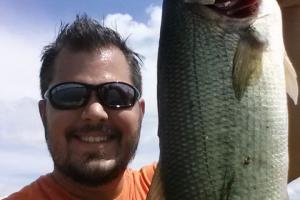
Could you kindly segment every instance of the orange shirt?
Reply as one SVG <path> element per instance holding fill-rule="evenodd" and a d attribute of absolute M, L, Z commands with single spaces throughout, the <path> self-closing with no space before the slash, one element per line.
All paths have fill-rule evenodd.
<path fill-rule="evenodd" d="M 14 193 L 5 199 L 3 200 L 79 200 L 67 192 L 56 183 L 51 176 L 47 175 L 42 176 L 35 181 L 29 185 L 25 187 L 18 192 Z M 123 179 L 124 177 L 124 185 L 121 194 L 114 200 L 145 200 L 150 186 L 155 169 L 156 165 L 152 165 L 146 166 L 138 170 L 127 169 L 124 174 Z"/>

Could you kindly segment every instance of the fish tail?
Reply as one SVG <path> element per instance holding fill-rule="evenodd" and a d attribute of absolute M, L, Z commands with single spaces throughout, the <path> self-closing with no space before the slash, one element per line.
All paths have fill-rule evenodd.
<path fill-rule="evenodd" d="M 250 26 L 240 34 L 240 40 L 234 57 L 233 64 L 233 88 L 237 99 L 241 100 L 246 90 L 247 86 L 250 86 L 250 81 L 254 82 L 258 80 L 262 73 L 262 59 L 263 53 L 266 48 L 267 44 L 267 39 L 262 36 L 259 32 Z"/>

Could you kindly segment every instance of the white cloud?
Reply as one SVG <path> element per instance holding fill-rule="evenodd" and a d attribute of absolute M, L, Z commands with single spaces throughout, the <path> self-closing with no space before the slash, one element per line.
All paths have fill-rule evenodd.
<path fill-rule="evenodd" d="M 43 41 L 49 41 L 49 32 L 42 35 L 38 35 L 24 32 L 11 32 L 4 27 L 5 26 L 0 26 L 0 30 L 1 34 L 0 39 L 0 53 L 1 57 L 0 64 L 1 73 L 0 74 L 0 90 L 2 93 L 1 100 L 15 100 L 21 97 L 25 96 L 37 98 L 39 97 L 38 74 L 39 73 L 40 61 L 39 63 Z"/>
<path fill-rule="evenodd" d="M 0 107 L 0 134 L 1 140 L 0 145 L 4 140 L 6 144 L 23 144 L 38 145 L 44 142 L 44 137 L 42 134 L 43 130 L 41 121 L 39 117 L 38 110 L 38 103 L 36 100 L 24 97 L 15 101 L 10 101 L 8 102 L 4 101 L 0 101 L 1 106 Z"/>
<path fill-rule="evenodd" d="M 156 73 L 157 55 L 159 34 L 160 30 L 161 8 L 156 6 L 157 7 L 150 6 L 146 11 L 149 16 L 149 19 L 146 24 L 135 21 L 130 15 L 126 14 L 112 14 L 107 16 L 104 20 L 104 24 L 118 31 L 125 38 L 129 37 L 128 42 L 129 46 L 139 53 L 145 57 L 144 64 L 142 71 L 143 75 L 144 87 L 143 95 L 146 101 L 146 111 L 153 114 L 157 113 L 156 108 Z"/>
<path fill-rule="evenodd" d="M 37 101 L 39 98 L 39 81 L 38 77 L 40 64 L 39 60 L 42 48 L 46 44 L 53 40 L 54 36 L 53 32 L 55 25 L 43 26 L 43 33 L 39 30 L 36 35 L 33 27 L 32 34 L 25 34 L 7 31 L 5 27 L 0 25 L 0 53 L 1 57 L 0 62 L 0 89 L 1 93 L 0 102 L 0 164 L 1 168 L 0 175 L 0 197 L 8 194 L 21 188 L 24 184 L 28 184 L 39 176 L 52 170 L 52 163 L 46 147 L 42 125 L 39 118 Z M 146 103 L 146 112 L 142 128 L 141 139 L 137 155 L 131 166 L 137 168 L 145 164 L 148 164 L 158 159 L 157 121 L 156 100 L 156 67 L 158 42 L 161 12 L 161 8 L 151 6 L 146 11 L 149 16 L 147 23 L 142 23 L 135 21 L 129 14 L 114 14 L 108 15 L 105 19 L 105 24 L 118 30 L 125 37 L 130 36 L 128 41 L 130 46 L 145 57 L 144 66 L 142 70 L 144 85 L 144 96 Z"/>

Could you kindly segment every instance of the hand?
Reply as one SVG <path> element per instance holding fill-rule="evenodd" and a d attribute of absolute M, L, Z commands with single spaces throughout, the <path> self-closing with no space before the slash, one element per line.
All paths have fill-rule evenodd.
<path fill-rule="evenodd" d="M 277 0 L 279 5 L 280 5 L 281 8 L 294 7 L 300 7 L 300 0 Z"/>
<path fill-rule="evenodd" d="M 300 59 L 299 55 L 300 49 L 300 0 L 277 0 L 282 10 L 283 24 L 284 39 L 287 52 L 293 64 L 298 76 L 298 85 L 300 85 Z M 299 105 L 295 106 L 292 101 L 289 101 L 289 182 L 300 176 L 300 141 L 300 123 L 299 125 L 300 117 L 300 104 L 298 99 L 298 104 Z"/>

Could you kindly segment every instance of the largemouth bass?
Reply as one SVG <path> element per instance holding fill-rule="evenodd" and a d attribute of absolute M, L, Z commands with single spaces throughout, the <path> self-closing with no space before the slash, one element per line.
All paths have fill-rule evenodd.
<path fill-rule="evenodd" d="M 284 48 L 282 36 L 280 10 L 275 0 L 265 0 L 261 1 L 247 0 L 224 1 L 212 0 L 164 0 L 163 9 L 158 61 L 158 96 L 160 156 L 157 172 L 154 178 L 148 199 L 189 200 L 281 200 L 287 199 L 288 146 L 288 120 L 286 90 L 286 82 L 284 64 Z M 291 91 L 299 91 L 296 85 Z M 291 85 L 296 82 L 294 76 Z M 293 99 L 297 100 L 297 93 Z"/>

